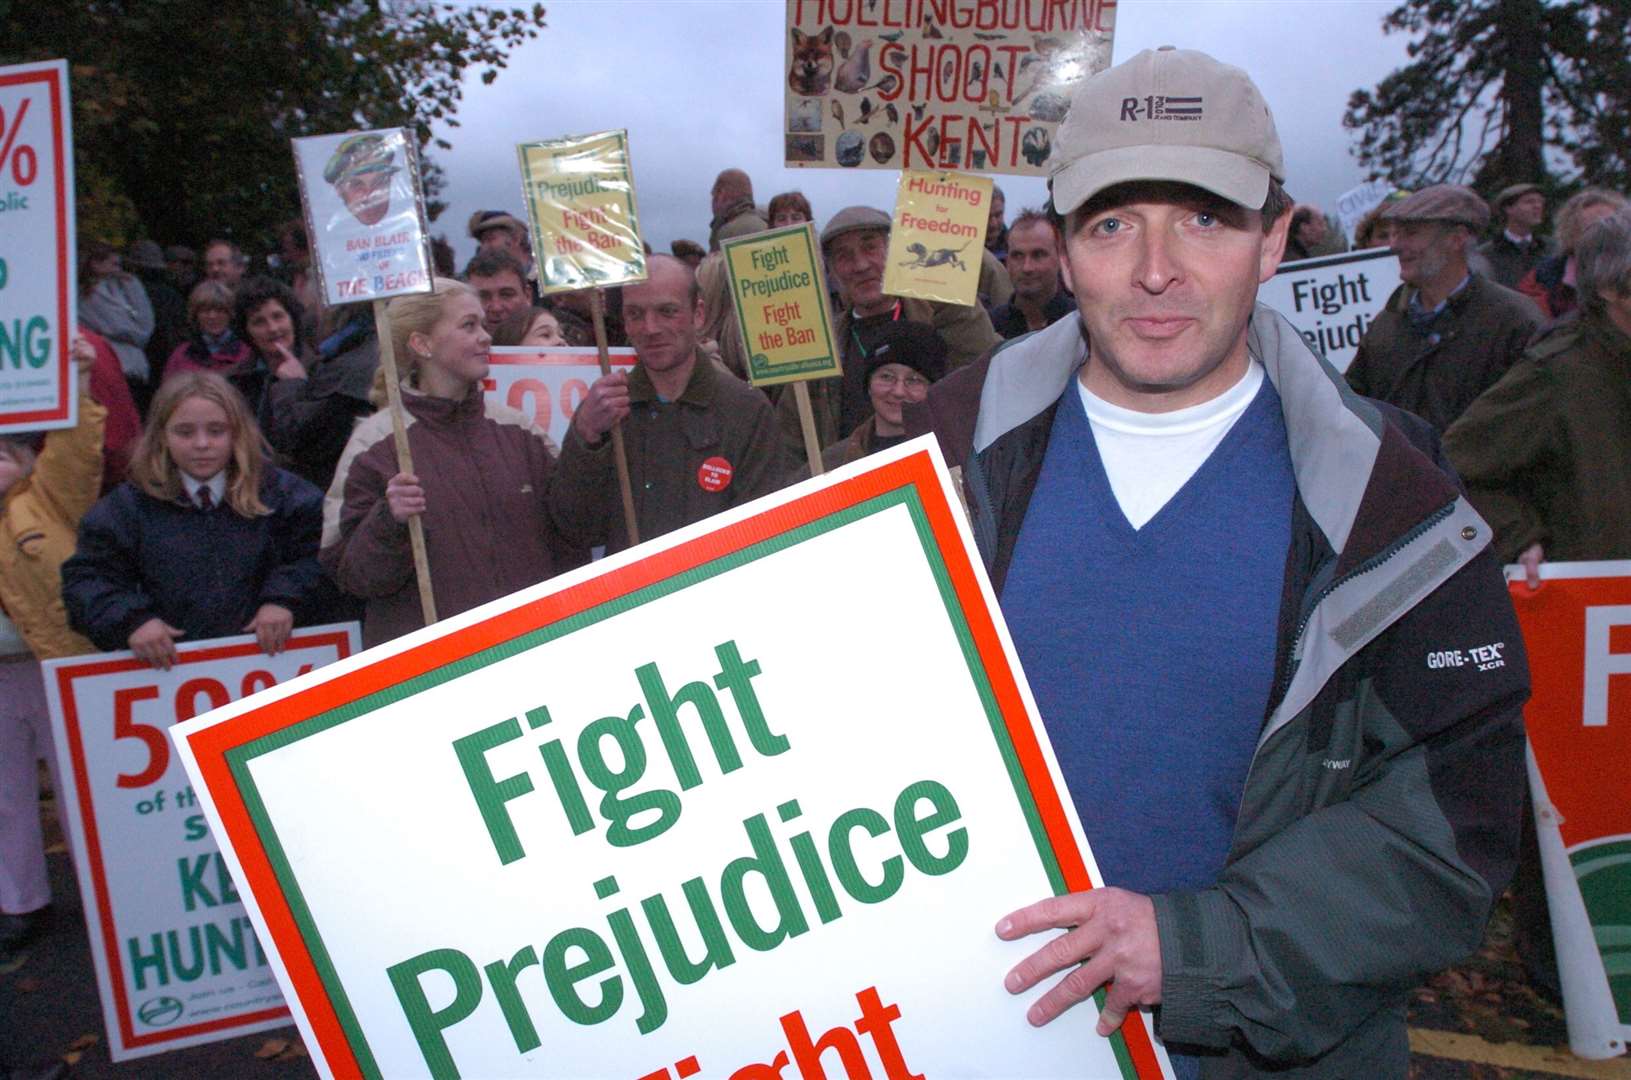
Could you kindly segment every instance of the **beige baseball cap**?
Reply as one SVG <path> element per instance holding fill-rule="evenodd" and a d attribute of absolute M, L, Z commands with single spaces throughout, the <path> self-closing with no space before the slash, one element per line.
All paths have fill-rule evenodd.
<path fill-rule="evenodd" d="M 1143 52 L 1078 84 L 1068 112 L 1056 133 L 1055 166 L 1049 179 L 1057 212 L 1067 214 L 1107 187 L 1130 181 L 1160 180 L 1192 184 L 1247 208 L 1260 210 L 1266 201 L 1270 177 L 1284 182 L 1283 155 L 1272 114 L 1258 89 L 1244 71 L 1200 52 L 1167 46 Z"/>

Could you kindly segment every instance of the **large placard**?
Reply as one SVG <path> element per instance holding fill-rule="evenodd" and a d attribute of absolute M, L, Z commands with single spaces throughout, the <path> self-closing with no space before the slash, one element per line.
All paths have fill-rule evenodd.
<path fill-rule="evenodd" d="M 1096 873 L 934 442 L 923 438 L 438 624 L 176 729 L 176 737 L 322 1073 L 338 1077 L 489 1076 L 764 1077 L 842 1068 L 851 1076 L 1159 1077 L 1163 1069 L 1142 1012 L 1114 1039 L 1097 1038 L 1091 1003 L 1035 1030 L 1002 978 L 1037 942 L 1001 942 L 992 929 L 1000 915 L 1050 894 L 1092 887 Z M 887 568 L 886 602 L 833 586 L 864 567 Z"/>
<path fill-rule="evenodd" d="M 1531 590 L 1520 567 L 1509 567 L 1510 589 L 1530 662 L 1532 696 L 1525 709 L 1537 827 L 1571 1047 L 1578 1056 L 1593 1058 L 1621 1057 L 1631 1036 L 1631 787 L 1631 560 L 1607 562 L 1541 563 L 1539 588 Z M 1480 665 L 1503 662 L 1484 648 L 1436 655 L 1438 662 Z"/>
<path fill-rule="evenodd" d="M 820 249 L 813 223 L 808 222 L 723 241 L 723 248 L 735 310 L 748 351 L 748 381 L 757 387 L 841 375 L 841 360 L 832 337 L 832 325 Z"/>
<path fill-rule="evenodd" d="M 0 433 L 73 427 L 77 422 L 77 395 L 71 344 L 77 321 L 73 157 L 68 67 L 65 60 L 0 67 Z"/>
<path fill-rule="evenodd" d="M 784 96 L 785 165 L 792 167 L 919 169 L 1045 175 L 1051 167 L 1055 133 L 1076 83 L 1110 66 L 1117 0 L 787 0 L 787 32 L 780 90 Z"/>
<path fill-rule="evenodd" d="M 357 624 L 297 629 L 277 657 L 262 653 L 252 636 L 177 643 L 178 661 L 169 671 L 158 671 L 127 652 L 49 660 L 43 666 L 74 856 L 111 1055 L 115 1062 L 289 1024 L 288 1011 L 189 781 L 165 734 L 171 725 L 351 655 L 361 647 Z"/>
<path fill-rule="evenodd" d="M 517 149 L 534 251 L 539 268 L 539 290 L 546 294 L 644 281 L 647 275 L 644 247 L 640 235 L 627 132 L 618 130 L 589 135 L 518 144 Z"/>
<path fill-rule="evenodd" d="M 482 380 L 487 399 L 520 410 L 546 431 L 557 448 L 563 445 L 574 413 L 587 395 L 589 387 L 601 376 L 597 348 L 563 347 L 550 348 L 526 347 L 494 347 L 489 355 L 489 375 Z M 633 348 L 610 348 L 609 357 L 612 370 L 627 372 L 637 361 Z"/>
<path fill-rule="evenodd" d="M 416 140 L 407 129 L 385 129 L 292 139 L 308 233 L 315 255 L 313 262 L 326 303 L 341 304 L 431 291 L 433 271 Z"/>
<path fill-rule="evenodd" d="M 1277 273 L 1259 288 L 1258 301 L 1277 310 L 1291 322 L 1315 352 L 1323 355 L 1339 373 L 1347 371 L 1367 330 L 1401 282 L 1397 256 L 1384 247 L 1346 254 L 1282 263 Z"/>

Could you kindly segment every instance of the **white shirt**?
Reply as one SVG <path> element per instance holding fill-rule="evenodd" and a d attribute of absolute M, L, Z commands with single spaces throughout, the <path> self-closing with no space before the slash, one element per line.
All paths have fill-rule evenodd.
<path fill-rule="evenodd" d="M 1137 530 L 1154 517 L 1186 483 L 1214 451 L 1255 398 L 1265 376 L 1260 364 L 1253 358 L 1244 377 L 1222 394 L 1201 404 L 1166 413 L 1145 413 L 1117 406 L 1093 394 L 1078 378 L 1077 384 L 1112 491 L 1129 523 Z"/>
<path fill-rule="evenodd" d="M 188 499 L 196 506 L 198 502 L 198 492 L 200 488 L 208 487 L 213 501 L 212 505 L 219 506 L 224 500 L 226 484 L 224 468 L 205 481 L 196 480 L 184 471 L 179 473 Z"/>

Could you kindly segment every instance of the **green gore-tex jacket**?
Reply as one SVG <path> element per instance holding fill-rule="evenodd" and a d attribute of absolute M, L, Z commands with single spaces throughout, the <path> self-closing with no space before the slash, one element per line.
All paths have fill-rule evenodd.
<path fill-rule="evenodd" d="M 1253 314 L 1248 344 L 1281 396 L 1297 488 L 1280 615 L 1275 684 L 1246 781 L 1226 866 L 1214 888 L 1154 896 L 1164 977 L 1156 1031 L 1171 1047 L 1203 1057 L 1202 1076 L 1332 1077 L 1349 1080 L 1406 1075 L 1405 996 L 1424 978 L 1476 950 L 1493 903 L 1514 866 L 1524 777 L 1521 707 L 1528 694 L 1527 662 L 1488 527 L 1463 496 L 1426 423 L 1355 394 L 1280 315 L 1260 305 Z M 907 411 L 908 434 L 935 432 L 962 485 L 977 543 L 999 593 L 1045 452 L 1056 402 L 1087 358 L 1078 318 L 1014 340 L 934 386 L 926 402 Z"/>

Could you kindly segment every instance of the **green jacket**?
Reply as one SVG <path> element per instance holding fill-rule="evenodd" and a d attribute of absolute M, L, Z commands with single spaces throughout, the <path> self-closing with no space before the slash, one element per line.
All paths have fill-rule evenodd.
<path fill-rule="evenodd" d="M 1496 530 L 1498 553 L 1508 562 L 1533 543 L 1540 543 L 1548 561 L 1631 558 L 1631 338 L 1600 317 L 1570 317 L 1549 328 L 1502 379 L 1476 400 L 1445 435 L 1445 446 L 1474 503 Z"/>

